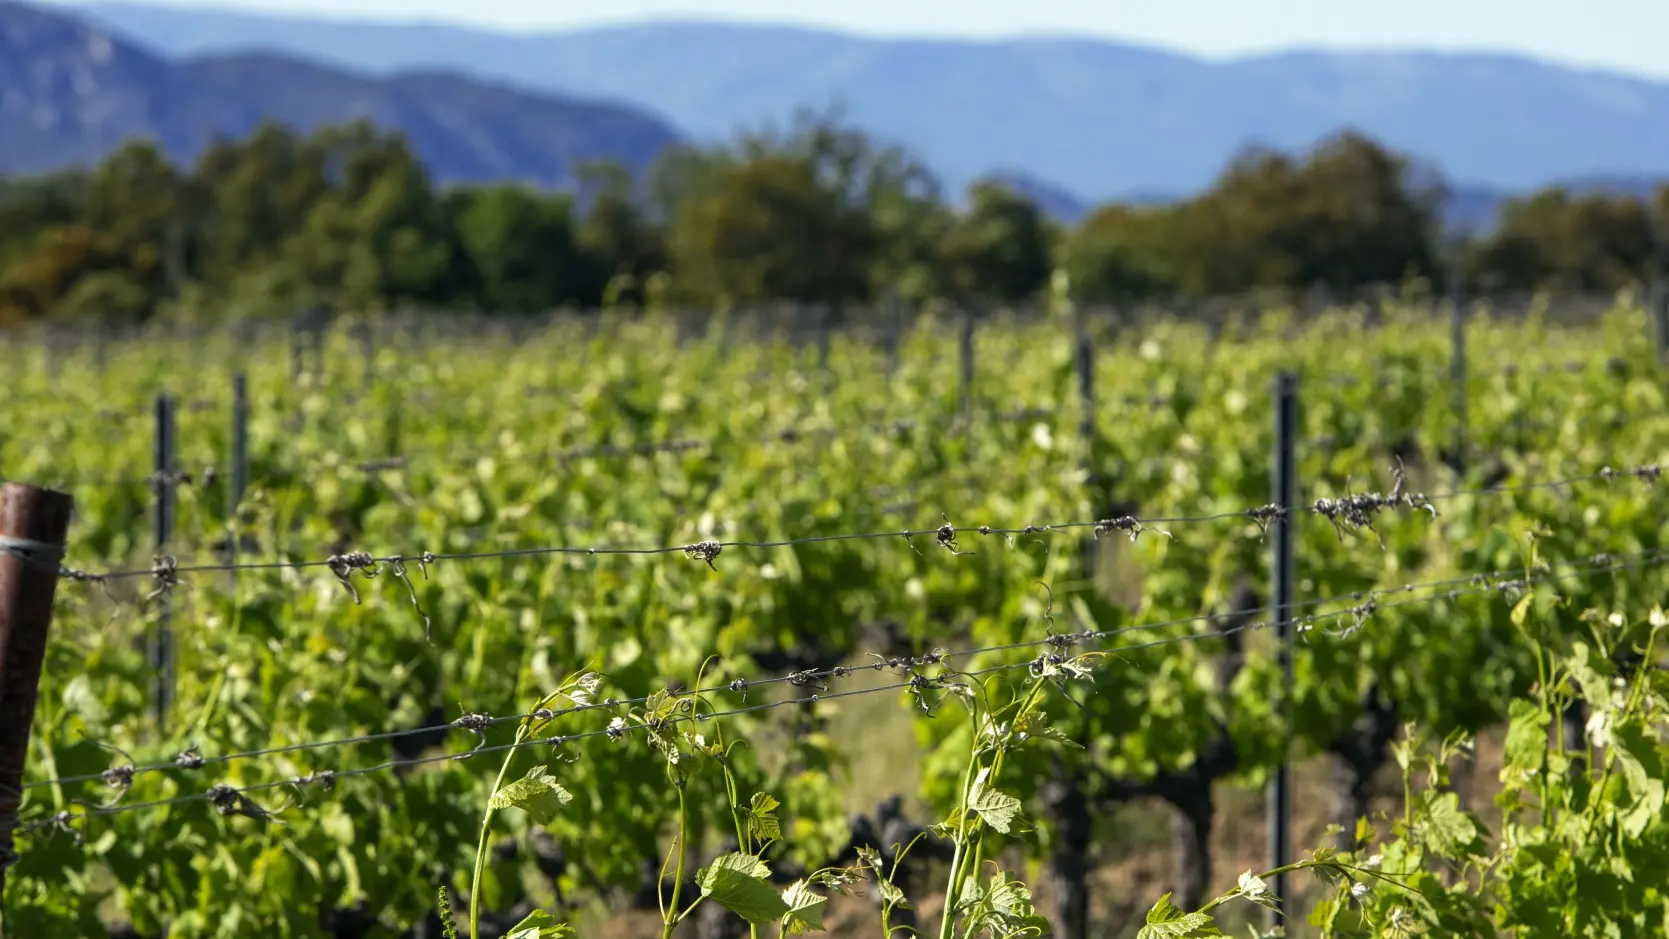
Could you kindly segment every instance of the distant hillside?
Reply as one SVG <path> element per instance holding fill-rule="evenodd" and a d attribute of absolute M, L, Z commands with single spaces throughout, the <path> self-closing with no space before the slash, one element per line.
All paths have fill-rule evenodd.
<path fill-rule="evenodd" d="M 517 179 L 555 184 L 567 181 L 576 163 L 608 156 L 640 169 L 678 136 L 665 122 L 639 109 L 515 90 L 440 71 L 410 72 L 378 79 L 268 53 L 220 56 L 171 62 L 62 11 L 0 0 L 0 173 L 28 173 L 93 162 L 134 134 L 152 137 L 175 158 L 190 158 L 217 136 L 242 136 L 268 117 L 302 129 L 363 116 L 407 136 L 436 177 L 443 181 Z"/>
<path fill-rule="evenodd" d="M 173 56 L 263 47 L 371 71 L 442 67 L 528 87 L 636 102 L 698 137 L 722 136 L 741 124 L 784 119 L 797 105 L 824 106 L 842 99 L 853 122 L 916 149 L 953 189 L 997 169 L 1012 168 L 1092 202 L 1136 191 L 1187 193 L 1204 187 L 1237 149 L 1254 140 L 1282 148 L 1302 147 L 1349 124 L 1431 162 L 1451 179 L 1510 192 L 1555 180 L 1594 175 L 1657 177 L 1669 172 L 1669 85 L 1501 55 L 1406 53 L 1295 53 L 1213 62 L 1149 48 L 1088 40 L 1034 39 L 994 42 L 870 39 L 813 30 L 739 25 L 674 23 L 540 35 L 509 35 L 449 26 L 371 24 L 122 4 L 96 4 L 89 8 L 106 23 Z"/>

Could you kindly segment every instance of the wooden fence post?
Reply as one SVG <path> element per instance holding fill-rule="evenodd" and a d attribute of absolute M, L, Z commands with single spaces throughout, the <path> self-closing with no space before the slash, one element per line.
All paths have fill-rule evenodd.
<path fill-rule="evenodd" d="M 73 501 L 69 494 L 8 482 L 0 490 L 0 896 L 4 892 L 6 871 L 16 859 L 13 841 L 22 794 L 21 788 L 40 677 Z"/>

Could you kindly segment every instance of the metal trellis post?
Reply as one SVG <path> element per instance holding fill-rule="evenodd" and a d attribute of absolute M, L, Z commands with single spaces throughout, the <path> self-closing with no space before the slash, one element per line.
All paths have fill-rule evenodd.
<path fill-rule="evenodd" d="M 359 336 L 364 367 L 363 382 L 363 393 L 368 397 L 374 387 L 376 375 L 376 350 L 375 319 L 369 315 L 359 323 Z"/>
<path fill-rule="evenodd" d="M 159 558 L 165 556 L 174 529 L 176 492 L 175 459 L 175 402 L 171 396 L 163 394 L 157 397 L 155 405 L 154 488 L 154 550 Z M 153 673 L 153 711 L 160 726 L 165 726 L 173 692 L 174 655 L 171 622 L 170 594 L 165 585 L 159 585 L 156 597 L 157 617 L 149 658 Z"/>
<path fill-rule="evenodd" d="M 1273 522 L 1271 569 L 1273 614 L 1277 625 L 1278 656 L 1283 675 L 1283 694 L 1278 706 L 1286 733 L 1290 736 L 1294 682 L 1294 631 L 1293 622 L 1295 572 L 1293 512 L 1296 508 L 1296 443 L 1298 435 L 1298 376 L 1293 372 L 1280 372 L 1275 380 L 1274 421 L 1275 442 L 1272 502 L 1285 510 Z M 1269 790 L 1269 863 L 1271 870 L 1289 864 L 1292 856 L 1290 771 L 1285 756 L 1275 769 Z M 1275 876 L 1271 888 L 1278 905 L 1269 916 L 1271 928 L 1291 916 L 1289 878 L 1284 872 Z"/>
<path fill-rule="evenodd" d="M 885 340 L 887 374 L 889 378 L 895 376 L 900 364 L 902 337 L 903 301 L 896 290 L 889 290 L 884 299 L 882 315 Z"/>
<path fill-rule="evenodd" d="M 227 502 L 229 547 L 228 552 L 234 588 L 237 581 L 237 566 L 240 550 L 239 511 L 248 483 L 248 464 L 247 445 L 249 408 L 246 373 L 238 372 L 233 377 L 233 405 L 231 435 L 231 471 Z"/>
<path fill-rule="evenodd" d="M 1654 327 L 1657 357 L 1660 365 L 1669 365 L 1669 278 L 1660 276 L 1653 281 L 1651 293 L 1651 310 Z"/>
<path fill-rule="evenodd" d="M 1080 402 L 1080 417 L 1079 436 L 1082 443 L 1087 481 L 1092 481 L 1095 470 L 1093 449 L 1096 403 L 1095 378 L 1095 358 L 1093 344 L 1082 313 L 1078 312 L 1074 317 L 1075 331 L 1075 362 Z M 1096 540 L 1091 536 L 1083 541 L 1087 576 L 1093 584 L 1097 568 Z"/>
<path fill-rule="evenodd" d="M 0 490 L 0 895 L 4 892 L 6 871 L 16 859 L 12 841 L 22 794 L 22 780 L 64 545 L 74 501 L 69 494 L 8 482 Z"/>
<path fill-rule="evenodd" d="M 971 310 L 963 309 L 960 316 L 959 358 L 960 364 L 960 412 L 964 421 L 971 424 L 974 407 L 973 402 L 975 375 L 975 321 Z"/>
<path fill-rule="evenodd" d="M 1466 334 L 1467 302 L 1459 275 L 1450 275 L 1447 290 L 1450 306 L 1452 356 L 1451 361 L 1451 380 L 1453 408 L 1457 423 L 1454 465 L 1458 474 L 1464 476 L 1468 465 L 1469 435 L 1466 356 Z"/>
<path fill-rule="evenodd" d="M 818 366 L 825 381 L 829 379 L 829 373 L 833 328 L 838 317 L 830 305 L 818 305 L 814 321 L 814 327 L 817 333 L 816 337 L 818 356 Z"/>

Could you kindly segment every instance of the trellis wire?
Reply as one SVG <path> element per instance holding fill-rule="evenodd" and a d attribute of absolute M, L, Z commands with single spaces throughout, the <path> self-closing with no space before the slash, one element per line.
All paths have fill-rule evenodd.
<path fill-rule="evenodd" d="M 1243 631 L 1288 626 L 1302 634 L 1312 631 L 1315 623 L 1351 615 L 1357 621 L 1344 635 L 1357 631 L 1374 613 L 1403 606 L 1496 591 L 1523 589 L 1539 581 L 1592 576 L 1669 563 L 1669 548 L 1625 554 L 1601 554 L 1562 571 L 1525 571 L 1517 567 L 1297 601 L 1288 608 L 1295 611 L 1346 603 L 1351 606 L 1330 613 L 1294 615 L 1274 621 L 1248 621 L 1234 627 L 1118 647 L 1115 651 L 1130 651 L 1230 635 Z M 23 785 L 24 790 L 117 779 L 128 785 L 138 776 L 321 749 L 353 746 L 451 730 L 481 732 L 491 727 L 531 719 L 547 719 L 644 703 L 650 696 L 606 700 L 572 707 L 499 716 L 468 713 L 448 723 L 205 756 L 190 748 L 166 762 L 121 766 L 99 772 L 31 781 Z M 805 687 L 863 672 L 941 664 L 946 660 L 1037 649 L 1060 650 L 1137 633 L 1221 620 L 1225 614 L 1215 613 L 1095 630 L 1048 634 L 1045 638 L 886 659 L 863 665 L 801 669 L 784 675 L 755 679 L 736 678 L 718 684 L 668 693 L 674 699 L 727 692 L 744 694 L 755 689 L 782 684 Z M 1443 591 L 1432 595 L 1381 603 L 1379 598 L 1425 591 Z M 1238 617 L 1277 610 L 1273 602 L 1255 608 L 1231 611 Z"/>
<path fill-rule="evenodd" d="M 174 577 L 186 573 L 329 568 L 342 581 L 354 571 L 373 573 L 382 566 L 393 566 L 397 576 L 407 563 L 425 566 L 436 562 L 547 556 L 648 556 L 680 554 L 712 565 L 724 549 L 771 549 L 824 543 L 933 536 L 939 545 L 956 551 L 955 538 L 965 534 L 1016 536 L 1089 529 L 1101 534 L 1119 531 L 1135 537 L 1160 526 L 1242 519 L 1263 523 L 1289 512 L 1324 516 L 1337 527 L 1371 527 L 1371 515 L 1388 508 L 1436 510 L 1431 503 L 1471 496 L 1501 495 L 1632 477 L 1654 484 L 1663 474 L 1657 463 L 1617 470 L 1607 467 L 1593 473 L 1524 483 L 1452 490 L 1434 495 L 1401 492 L 1400 470 L 1398 487 L 1389 495 L 1372 492 L 1347 493 L 1337 498 L 1318 499 L 1313 504 L 1282 507 L 1271 504 L 1239 510 L 1194 516 L 1123 517 L 1086 521 L 1073 521 L 1013 527 L 943 525 L 939 527 L 850 532 L 766 540 L 718 540 L 642 546 L 546 546 L 483 551 L 401 553 L 378 556 L 365 552 L 350 552 L 323 559 L 222 564 L 184 563 L 166 557 L 151 568 L 94 572 L 63 568 L 60 576 L 79 582 L 99 582 L 141 577 Z"/>

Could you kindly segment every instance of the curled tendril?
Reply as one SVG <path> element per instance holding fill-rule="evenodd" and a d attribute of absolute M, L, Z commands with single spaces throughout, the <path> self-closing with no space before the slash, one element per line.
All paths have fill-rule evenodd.
<path fill-rule="evenodd" d="M 146 477 L 146 484 L 154 492 L 160 492 L 168 488 L 177 487 L 181 485 L 190 485 L 193 481 L 193 474 L 185 469 L 161 470 Z"/>
<path fill-rule="evenodd" d="M 359 551 L 336 555 L 328 558 L 326 563 L 342 585 L 347 589 L 356 605 L 361 603 L 360 595 L 350 580 L 350 575 L 355 571 L 363 571 L 367 577 L 374 577 L 377 571 L 375 558 L 367 552 Z"/>
<path fill-rule="evenodd" d="M 155 588 L 146 597 L 147 602 L 171 593 L 179 584 L 179 564 L 176 557 L 169 555 L 153 556 L 153 563 L 151 574 Z"/>
<path fill-rule="evenodd" d="M 405 558 L 395 557 L 389 563 L 390 574 L 400 580 L 407 588 L 411 603 L 424 622 L 426 640 L 432 644 L 432 622 L 430 617 L 422 607 L 414 586 L 410 580 Z M 419 560 L 420 567 L 427 580 L 427 560 L 432 559 L 433 555 L 425 552 Z"/>
<path fill-rule="evenodd" d="M 957 528 L 949 521 L 948 516 L 941 514 L 945 524 L 935 531 L 935 540 L 938 545 L 947 549 L 952 555 L 972 554 L 975 552 L 966 552 L 958 550 L 957 539 Z"/>
<path fill-rule="evenodd" d="M 317 786 L 327 792 L 333 790 L 337 773 L 330 771 L 321 771 L 315 773 L 299 776 L 290 780 L 291 784 L 299 787 L 310 786 Z"/>
<path fill-rule="evenodd" d="M 1094 525 L 1093 534 L 1097 538 L 1114 531 L 1128 532 L 1131 541 L 1135 541 L 1144 532 L 1153 531 L 1169 538 L 1173 537 L 1170 532 L 1144 525 L 1139 519 L 1127 515 L 1116 518 L 1103 520 Z"/>
<path fill-rule="evenodd" d="M 917 673 L 912 674 L 908 682 L 908 690 L 918 706 L 925 714 L 933 715 L 933 704 L 928 697 L 928 692 L 947 688 L 951 682 L 943 676 L 929 676 Z"/>
<path fill-rule="evenodd" d="M 73 825 L 76 815 L 66 810 L 61 810 L 45 818 L 30 823 L 27 827 L 31 835 L 46 830 L 48 838 L 54 838 L 61 834 L 67 834 L 78 848 L 84 846 L 83 834 Z"/>
<path fill-rule="evenodd" d="M 815 687 L 821 690 L 826 690 L 828 686 L 823 679 L 823 674 L 816 669 L 808 668 L 791 673 L 786 678 L 789 684 L 799 687 Z"/>
<path fill-rule="evenodd" d="M 1637 467 L 1629 468 L 1622 470 L 1615 470 L 1610 467 L 1603 467 L 1598 475 L 1605 480 L 1609 481 L 1626 476 L 1632 476 L 1654 485 L 1658 482 L 1663 472 L 1661 467 L 1656 464 L 1648 464 Z"/>
<path fill-rule="evenodd" d="M 321 771 L 313 773 L 294 777 L 286 781 L 291 786 L 297 790 L 296 803 L 301 804 L 305 802 L 307 788 L 316 786 L 326 792 L 330 792 L 334 789 L 336 778 L 336 773 L 329 771 Z"/>
<path fill-rule="evenodd" d="M 240 815 L 262 821 L 269 821 L 283 824 L 275 817 L 291 805 L 288 801 L 277 809 L 269 810 L 252 800 L 242 791 L 227 784 L 222 783 L 212 786 L 204 795 L 221 815 Z"/>
<path fill-rule="evenodd" d="M 468 731 L 475 734 L 477 738 L 476 746 L 468 753 L 458 755 L 460 759 L 484 748 L 487 743 L 486 731 L 495 723 L 494 717 L 486 713 L 476 712 L 467 712 L 451 723 L 452 727 Z"/>
<path fill-rule="evenodd" d="M 1347 528 L 1361 528 L 1378 533 L 1373 524 L 1374 518 L 1384 509 L 1426 510 L 1434 518 L 1438 515 L 1435 507 L 1424 494 L 1405 492 L 1406 478 L 1400 458 L 1394 466 L 1394 485 L 1391 494 L 1369 493 L 1348 494 L 1336 499 L 1317 499 L 1310 509 L 1331 521 L 1341 541 Z"/>
<path fill-rule="evenodd" d="M 714 562 L 721 553 L 723 547 L 721 543 L 711 540 L 701 542 L 685 546 L 682 550 L 686 558 L 693 560 L 700 560 L 706 563 L 710 569 L 716 570 Z"/>
<path fill-rule="evenodd" d="M 1336 634 L 1339 638 L 1347 638 L 1353 635 L 1365 627 L 1368 621 L 1378 610 L 1377 598 L 1371 594 L 1367 599 L 1350 610 L 1349 614 L 1352 618 L 1352 622 Z"/>
<path fill-rule="evenodd" d="M 126 762 L 110 767 L 101 773 L 100 777 L 107 787 L 113 791 L 109 801 L 97 807 L 104 810 L 117 804 L 131 788 L 138 769 L 131 755 L 121 748 L 114 745 L 89 739 L 85 742 L 118 755 Z"/>
<path fill-rule="evenodd" d="M 1288 514 L 1286 508 L 1277 504 L 1272 503 L 1248 510 L 1245 514 L 1266 534 L 1269 525 L 1274 521 L 1286 518 Z"/>

